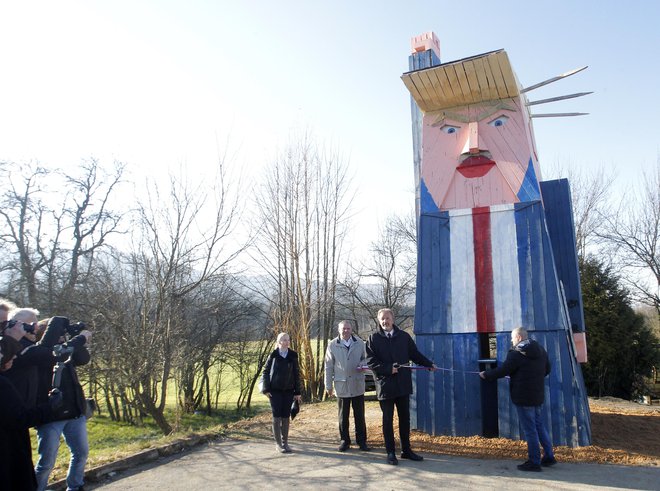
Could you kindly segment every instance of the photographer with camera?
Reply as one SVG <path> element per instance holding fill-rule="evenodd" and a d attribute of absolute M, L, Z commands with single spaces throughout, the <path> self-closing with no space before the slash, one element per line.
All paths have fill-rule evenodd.
<path fill-rule="evenodd" d="M 18 332 L 21 325 L 24 332 L 18 340 L 22 348 L 14 361 L 12 370 L 8 371 L 6 376 L 14 385 L 27 407 L 33 407 L 37 404 L 38 381 L 39 366 L 46 370 L 51 369 L 53 357 L 51 349 L 36 343 L 37 338 L 45 326 L 41 327 L 37 319 L 40 311 L 30 308 L 15 309 L 10 312 L 11 320 L 4 322 L 4 329 L 6 333 Z"/>
<path fill-rule="evenodd" d="M 41 423 L 51 417 L 53 409 L 57 408 L 62 399 L 61 394 L 54 393 L 49 396 L 47 404 L 31 408 L 26 407 L 12 383 L 5 376 L 12 371 L 12 365 L 21 346 L 16 337 L 19 331 L 23 331 L 23 324 L 19 323 L 17 327 L 10 328 L 12 336 L 6 335 L 0 337 L 0 480 L 2 489 L 21 490 L 27 490 L 32 491 L 38 488 L 32 458 L 31 446 L 28 428 Z"/>
<path fill-rule="evenodd" d="M 88 454 L 88 446 L 86 422 L 86 402 L 83 390 L 78 378 L 76 367 L 87 364 L 90 360 L 90 354 L 85 346 L 91 339 L 92 334 L 83 323 L 71 324 L 66 317 L 52 317 L 39 343 L 53 351 L 52 361 L 47 368 L 39 367 L 39 384 L 37 398 L 37 403 L 42 403 L 46 400 L 51 389 L 61 392 L 63 400 L 60 408 L 54 411 L 50 419 L 37 427 L 38 449 L 39 457 L 35 470 L 39 491 L 46 489 L 50 474 L 55 463 L 62 434 L 72 454 L 66 479 L 68 491 L 81 490 L 84 483 L 84 470 Z"/>

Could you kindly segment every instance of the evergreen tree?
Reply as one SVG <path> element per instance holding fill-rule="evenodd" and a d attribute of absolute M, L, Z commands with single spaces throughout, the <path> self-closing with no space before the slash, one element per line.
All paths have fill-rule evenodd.
<path fill-rule="evenodd" d="M 628 291 L 620 285 L 620 280 L 612 270 L 594 257 L 588 257 L 580 260 L 580 268 L 589 360 L 583 367 L 583 371 L 588 393 L 593 396 L 612 396 L 629 399 L 639 396 L 643 389 L 643 379 L 651 374 L 652 368 L 660 363 L 660 349 L 658 341 L 647 324 L 645 318 L 632 309 Z"/>

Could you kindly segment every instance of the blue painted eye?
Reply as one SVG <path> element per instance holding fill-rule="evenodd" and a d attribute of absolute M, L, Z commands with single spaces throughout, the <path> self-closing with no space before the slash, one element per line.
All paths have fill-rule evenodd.
<path fill-rule="evenodd" d="M 488 124 L 494 127 L 500 127 L 506 124 L 506 123 L 509 119 L 510 118 L 504 115 L 502 115 L 497 118 L 489 122 Z"/>
<path fill-rule="evenodd" d="M 460 128 L 461 127 L 449 125 L 445 125 L 441 127 L 440 130 L 447 134 L 455 134 Z"/>

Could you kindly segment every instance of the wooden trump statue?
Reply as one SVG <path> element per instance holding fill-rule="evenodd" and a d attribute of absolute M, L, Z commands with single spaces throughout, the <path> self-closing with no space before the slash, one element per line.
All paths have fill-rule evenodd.
<path fill-rule="evenodd" d="M 581 71 L 576 70 L 524 90 L 520 87 L 505 51 L 499 50 L 448 63 L 440 64 L 438 39 L 431 33 L 414 38 L 409 71 L 401 77 L 411 94 L 418 225 L 418 269 L 415 332 L 420 351 L 433 354 L 434 363 L 445 370 L 433 374 L 417 372 L 412 426 L 429 433 L 462 436 L 477 435 L 521 438 L 516 412 L 509 398 L 506 378 L 496 382 L 484 382 L 475 374 L 504 360 L 510 345 L 510 331 L 523 326 L 547 350 L 553 371 L 546 379 L 544 411 L 554 445 L 590 445 L 591 439 L 589 410 L 579 362 L 586 361 L 584 327 L 570 195 L 566 179 L 542 182 L 532 124 L 532 117 L 572 116 L 580 113 L 531 114 L 530 106 L 585 95 L 580 93 L 529 103 L 526 92 Z"/>

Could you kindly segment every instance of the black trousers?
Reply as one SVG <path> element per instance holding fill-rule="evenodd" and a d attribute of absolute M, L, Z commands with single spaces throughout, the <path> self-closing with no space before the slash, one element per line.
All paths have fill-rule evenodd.
<path fill-rule="evenodd" d="M 354 420 L 356 441 L 358 445 L 366 445 L 367 441 L 365 417 L 365 412 L 364 395 L 354 397 L 338 398 L 338 409 L 339 431 L 341 440 L 349 444 L 351 443 L 349 428 L 350 410 L 352 405 Z"/>
<path fill-rule="evenodd" d="M 399 435 L 403 452 L 410 450 L 410 418 L 409 395 L 382 400 L 379 401 L 383 416 L 382 421 L 383 434 L 387 453 L 395 453 L 395 444 L 393 428 L 394 409 L 396 405 L 399 424 Z"/>

